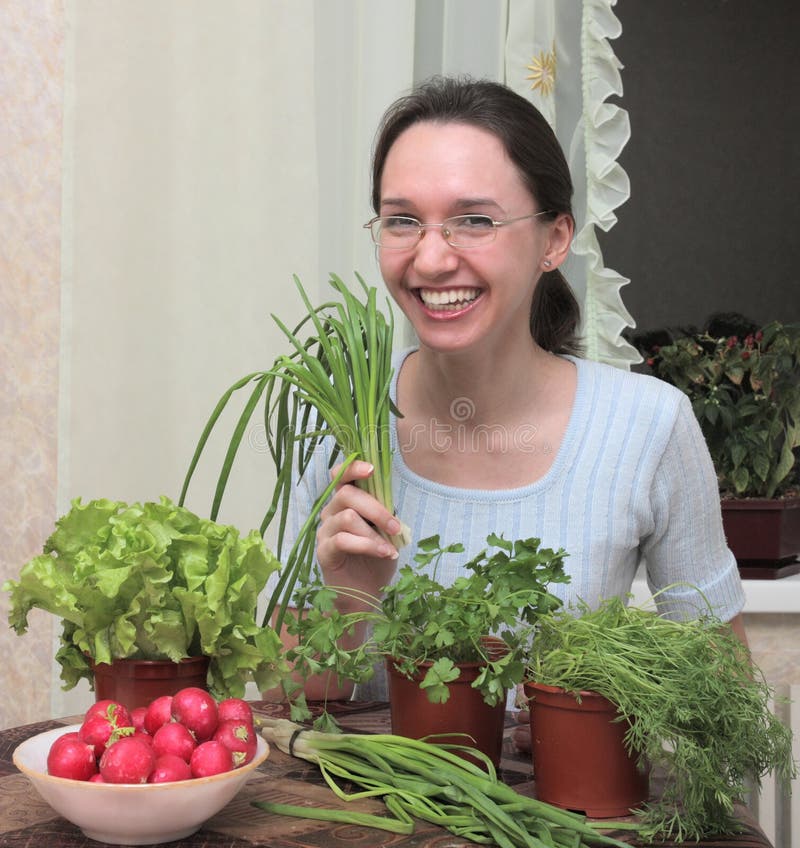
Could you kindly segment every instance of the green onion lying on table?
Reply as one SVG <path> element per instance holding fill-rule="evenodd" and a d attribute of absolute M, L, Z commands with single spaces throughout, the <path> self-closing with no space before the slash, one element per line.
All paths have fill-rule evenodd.
<path fill-rule="evenodd" d="M 271 813 L 370 826 L 397 833 L 413 833 L 413 818 L 439 825 L 459 837 L 504 848 L 579 848 L 602 845 L 630 848 L 627 844 L 598 832 L 600 825 L 588 822 L 585 817 L 519 794 L 499 780 L 489 759 L 470 748 L 471 755 L 485 763 L 485 770 L 452 752 L 465 746 L 438 744 L 387 734 L 324 733 L 306 729 L 286 719 L 265 719 L 262 726 L 262 735 L 282 751 L 317 764 L 330 789 L 344 801 L 380 796 L 392 817 L 256 801 L 252 805 Z M 636 830 L 636 824 L 604 822 L 603 828 Z M 341 782 L 362 787 L 361 791 L 345 792 Z"/>

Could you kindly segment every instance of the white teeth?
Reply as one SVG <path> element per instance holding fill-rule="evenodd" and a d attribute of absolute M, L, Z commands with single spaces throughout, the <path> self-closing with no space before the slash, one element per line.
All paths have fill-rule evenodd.
<path fill-rule="evenodd" d="M 476 288 L 461 288 L 457 289 L 442 290 L 434 289 L 420 289 L 420 296 L 423 302 L 426 306 L 443 308 L 448 309 L 459 308 L 475 300 L 480 295 L 480 290 Z"/>

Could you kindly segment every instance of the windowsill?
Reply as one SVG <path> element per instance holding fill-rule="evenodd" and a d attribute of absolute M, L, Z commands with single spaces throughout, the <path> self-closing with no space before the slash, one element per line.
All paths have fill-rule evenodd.
<path fill-rule="evenodd" d="M 775 580 L 742 580 L 746 598 L 744 613 L 800 613 L 800 574 L 796 574 Z M 651 596 L 644 577 L 638 575 L 633 583 L 632 591 L 633 595 L 632 603 L 639 604 L 645 603 Z"/>

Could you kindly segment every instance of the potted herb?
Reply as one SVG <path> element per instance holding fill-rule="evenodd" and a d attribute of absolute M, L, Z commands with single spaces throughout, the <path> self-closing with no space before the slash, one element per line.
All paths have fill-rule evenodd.
<path fill-rule="evenodd" d="M 536 741 L 548 716 L 537 711 L 538 686 L 542 684 L 572 693 L 573 704 L 586 692 L 598 693 L 615 705 L 630 755 L 664 776 L 664 788 L 661 796 L 643 805 L 641 812 L 643 835 L 649 839 L 671 839 L 680 842 L 733 832 L 733 804 L 746 793 L 748 778 L 758 785 L 762 776 L 773 770 L 787 783 L 797 772 L 792 757 L 792 733 L 768 708 L 773 693 L 740 640 L 710 614 L 685 622 L 670 621 L 651 611 L 626 605 L 617 597 L 592 610 L 582 604 L 578 609 L 558 610 L 541 618 L 532 647 L 526 691 L 534 697 L 531 706 L 534 767 L 538 782 L 546 765 L 537 761 Z M 602 764 L 594 782 L 601 786 L 610 778 L 606 763 Z M 577 769 L 579 752 L 557 764 Z"/>
<path fill-rule="evenodd" d="M 486 539 L 489 547 L 464 565 L 464 574 L 447 587 L 436 579 L 443 556 L 464 552 L 460 542 L 442 548 L 438 535 L 421 541 L 414 559 L 416 566 L 404 565 L 381 599 L 358 597 L 367 609 L 341 614 L 333 603 L 337 593 L 353 593 L 312 579 L 295 593 L 300 616 L 289 627 L 298 637 L 298 646 L 288 654 L 301 676 L 328 673 L 360 683 L 372 677 L 377 663 L 385 665 L 388 671 L 393 732 L 418 738 L 434 733 L 463 733 L 486 740 L 475 745 L 498 762 L 507 691 L 523 680 L 530 632 L 540 616 L 558 607 L 562 602 L 548 590 L 549 584 L 569 582 L 563 568 L 564 552 L 541 548 L 538 538 L 511 542 L 493 534 Z M 369 624 L 369 636 L 364 643 L 351 651 L 340 648 L 341 638 L 361 621 Z M 472 718 L 477 707 L 480 716 Z"/>
<path fill-rule="evenodd" d="M 761 327 L 736 314 L 714 315 L 701 330 L 688 329 L 645 334 L 633 338 L 652 374 L 680 388 L 689 398 L 707 443 L 718 476 L 726 535 L 741 567 L 771 563 L 783 566 L 797 558 L 800 530 L 800 324 L 782 324 L 776 321 Z"/>
<path fill-rule="evenodd" d="M 204 519 L 162 497 L 159 502 L 129 504 L 113 500 L 74 501 L 44 545 L 43 553 L 23 566 L 18 581 L 7 581 L 2 588 L 10 593 L 9 624 L 20 634 L 26 633 L 28 612 L 37 607 L 61 618 L 62 629 L 57 657 L 65 690 L 73 687 L 84 677 L 94 686 L 96 670 L 106 671 L 117 662 L 145 661 L 145 679 L 153 677 L 153 663 L 182 675 L 181 668 L 194 658 L 204 659 L 200 680 L 217 697 L 243 696 L 248 679 L 263 689 L 281 685 L 288 672 L 280 639 L 272 628 L 259 625 L 256 614 L 258 595 L 280 564 L 266 548 L 258 531 L 243 537 L 235 528 Z M 169 694 L 170 682 L 161 682 L 162 694 Z M 184 677 L 179 677 L 175 686 L 189 685 Z"/>

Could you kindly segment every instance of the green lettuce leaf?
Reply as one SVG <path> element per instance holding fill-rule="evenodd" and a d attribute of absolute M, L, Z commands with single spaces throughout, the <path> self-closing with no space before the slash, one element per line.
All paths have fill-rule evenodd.
<path fill-rule="evenodd" d="M 9 625 L 19 634 L 26 633 L 30 609 L 43 609 L 62 619 L 61 645 L 56 655 L 65 689 L 73 688 L 82 677 L 94 682 L 90 661 L 107 663 L 122 658 L 178 660 L 203 653 L 211 658 L 208 685 L 217 697 L 243 696 L 246 682 L 252 680 L 262 689 L 280 684 L 287 672 L 281 641 L 271 627 L 257 624 L 258 596 L 281 563 L 266 548 L 258 531 L 242 536 L 236 528 L 204 519 L 164 497 L 157 502 L 128 504 L 119 501 L 95 500 L 83 505 L 77 498 L 44 545 L 44 553 L 24 564 L 18 581 L 6 581 L 2 588 L 10 593 Z"/>

